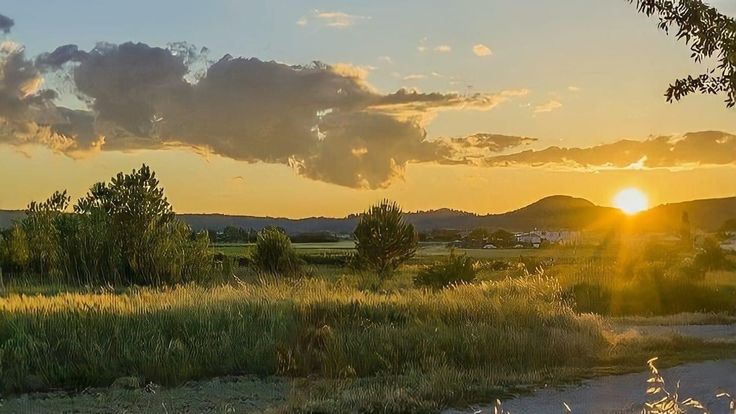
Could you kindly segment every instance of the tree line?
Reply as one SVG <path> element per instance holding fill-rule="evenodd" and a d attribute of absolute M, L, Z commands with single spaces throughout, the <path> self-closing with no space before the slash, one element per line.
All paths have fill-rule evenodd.
<path fill-rule="evenodd" d="M 207 281 L 214 276 L 217 265 L 210 241 L 211 235 L 206 231 L 195 232 L 175 215 L 154 172 L 144 164 L 140 169 L 118 174 L 109 181 L 94 184 L 85 195 L 71 205 L 71 198 L 66 191 L 56 192 L 44 202 L 30 202 L 23 218 L 8 229 L 0 231 L 0 287 L 4 276 L 36 276 L 46 281 L 82 285 L 155 285 Z M 385 200 L 368 209 L 361 217 L 355 230 L 356 252 L 351 263 L 354 267 L 374 271 L 383 280 L 415 254 L 418 244 L 418 235 L 413 225 L 406 222 L 399 206 L 395 203 Z M 222 235 L 234 239 L 256 240 L 251 260 L 259 271 L 288 275 L 302 274 L 304 261 L 295 253 L 290 238 L 282 229 L 269 227 L 257 232 L 227 227 Z M 296 238 L 305 241 L 319 240 L 332 236 L 319 233 L 309 233 Z"/>

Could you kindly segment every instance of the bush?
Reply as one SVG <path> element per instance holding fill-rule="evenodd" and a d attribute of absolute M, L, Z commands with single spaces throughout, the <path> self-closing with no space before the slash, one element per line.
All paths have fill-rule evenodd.
<path fill-rule="evenodd" d="M 413 226 L 405 221 L 400 207 L 394 202 L 385 201 L 371 207 L 362 215 L 354 233 L 356 240 L 356 261 L 362 267 L 368 267 L 374 270 L 382 281 L 388 277 L 402 264 L 414 256 L 418 245 L 418 236 Z"/>
<path fill-rule="evenodd" d="M 258 233 L 254 251 L 253 250 L 252 260 L 254 264 L 259 270 L 270 273 L 286 275 L 292 275 L 301 273 L 304 261 L 298 257 L 292 246 L 289 238 L 283 230 L 272 227 L 266 227 Z"/>
<path fill-rule="evenodd" d="M 709 238 L 704 241 L 701 251 L 694 257 L 694 264 L 697 268 L 708 271 L 709 270 L 717 270 L 726 269 L 730 266 L 725 254 L 716 240 Z"/>
<path fill-rule="evenodd" d="M 414 278 L 414 284 L 417 286 L 439 289 L 453 285 L 474 282 L 476 275 L 475 262 L 470 258 L 465 255 L 456 256 L 453 252 L 446 259 L 423 268 Z"/>

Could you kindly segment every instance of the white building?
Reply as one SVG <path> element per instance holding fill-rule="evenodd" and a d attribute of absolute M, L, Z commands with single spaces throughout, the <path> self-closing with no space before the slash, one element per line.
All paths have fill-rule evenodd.
<path fill-rule="evenodd" d="M 531 232 L 515 233 L 516 242 L 520 243 L 538 248 L 544 240 L 545 241 L 554 244 L 566 244 L 564 245 L 579 244 L 582 240 L 581 232 L 577 231 L 558 231 L 538 230 Z"/>
<path fill-rule="evenodd" d="M 725 240 L 720 244 L 720 248 L 727 251 L 736 252 L 736 237 L 732 237 L 730 238 Z"/>
<path fill-rule="evenodd" d="M 541 235 L 536 232 L 526 232 L 522 233 L 516 233 L 515 236 L 517 242 L 527 245 L 531 245 L 535 248 L 537 248 L 541 245 L 542 239 Z"/>

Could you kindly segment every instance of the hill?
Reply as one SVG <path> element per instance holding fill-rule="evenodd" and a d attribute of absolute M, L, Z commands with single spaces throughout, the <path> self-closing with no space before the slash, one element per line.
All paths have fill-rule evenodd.
<path fill-rule="evenodd" d="M 675 203 L 663 204 L 636 215 L 637 225 L 644 230 L 657 231 L 664 229 L 677 229 L 681 224 L 683 213 L 687 213 L 692 227 L 706 231 L 717 231 L 727 220 L 736 218 L 736 197 L 706 199 Z"/>
<path fill-rule="evenodd" d="M 467 230 L 478 227 L 501 228 L 511 231 L 526 231 L 536 229 L 568 229 L 572 230 L 591 229 L 595 230 L 613 227 L 626 218 L 618 209 L 596 205 L 585 199 L 559 195 L 546 197 L 519 209 L 500 214 L 479 215 L 458 210 L 444 209 L 406 213 L 407 220 L 421 231 L 436 229 L 450 229 Z M 736 219 L 736 197 L 698 200 L 660 205 L 633 217 L 636 227 L 644 231 L 677 231 L 680 227 L 683 212 L 687 212 L 693 229 L 716 231 L 727 219 Z M 299 219 L 215 214 L 180 214 L 179 216 L 197 230 L 204 229 L 220 230 L 227 226 L 258 229 L 268 226 L 277 226 L 285 229 L 291 234 L 322 231 L 341 233 L 351 233 L 357 223 L 358 215 L 351 215 L 343 218 L 313 217 Z M 22 211 L 0 210 L 0 228 L 4 228 L 23 215 Z"/>

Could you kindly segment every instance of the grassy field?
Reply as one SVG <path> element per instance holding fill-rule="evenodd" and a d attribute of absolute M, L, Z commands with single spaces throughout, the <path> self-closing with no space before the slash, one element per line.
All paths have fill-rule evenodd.
<path fill-rule="evenodd" d="M 435 412 L 444 407 L 488 401 L 543 384 L 566 382 L 598 374 L 640 369 L 653 354 L 662 357 L 664 366 L 681 361 L 736 355 L 732 344 L 710 343 L 674 337 L 654 339 L 615 336 L 608 328 L 607 316 L 620 316 L 613 323 L 731 323 L 736 315 L 736 271 L 711 271 L 691 281 L 677 273 L 679 258 L 661 262 L 593 249 L 479 250 L 460 251 L 477 259 L 477 282 L 434 292 L 413 287 L 413 277 L 426 265 L 449 253 L 442 244 L 423 244 L 417 256 L 390 279 L 377 286 L 375 275 L 332 265 L 309 265 L 307 277 L 292 279 L 261 275 L 248 267 L 234 268 L 234 274 L 208 285 L 185 285 L 167 288 L 64 286 L 33 280 L 8 280 L 0 297 L 0 391 L 13 394 L 46 389 L 80 390 L 117 385 L 112 391 L 99 391 L 99 399 L 79 398 L 91 412 L 111 403 L 135 411 L 162 404 L 170 409 L 189 406 L 183 390 L 202 394 L 201 411 L 230 412 L 228 407 L 247 407 L 238 393 L 252 392 L 271 396 L 254 402 L 259 410 L 338 412 L 361 410 L 367 412 Z M 315 256 L 350 254 L 352 245 L 296 244 L 299 254 Z M 147 397 L 140 391 L 147 382 L 166 388 L 158 397 Z M 218 251 L 239 256 L 247 245 L 217 246 Z M 190 380 L 206 381 L 193 389 Z"/>
<path fill-rule="evenodd" d="M 162 290 L 136 289 L 126 293 L 72 293 L 30 296 L 12 294 L 0 299 L 0 369 L 3 392 L 21 392 L 36 388 L 81 389 L 90 386 L 107 386 L 122 377 L 140 378 L 141 383 L 177 385 L 189 380 L 235 374 L 253 374 L 261 376 L 315 377 L 334 380 L 391 376 L 415 380 L 438 370 L 462 375 L 468 367 L 487 378 L 481 393 L 496 393 L 508 378 L 538 379 L 555 369 L 584 368 L 600 358 L 609 345 L 603 334 L 601 319 L 587 315 L 576 315 L 560 298 L 558 286 L 547 278 L 533 278 L 465 286 L 436 293 L 418 290 L 390 293 L 373 293 L 321 280 L 282 281 L 268 280 L 209 288 L 190 286 Z M 431 396 L 412 396 L 423 404 L 441 405 L 456 401 L 453 391 L 434 390 Z"/>

